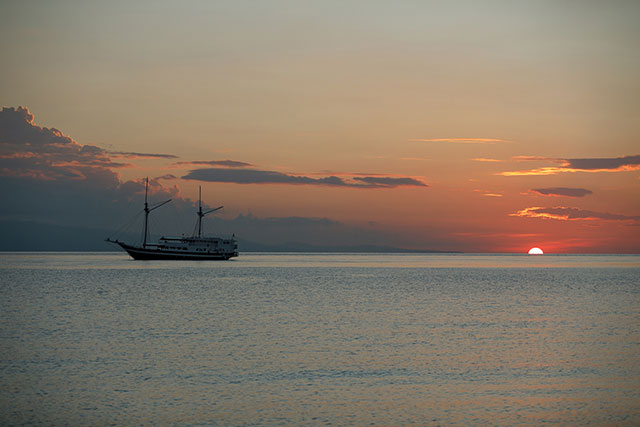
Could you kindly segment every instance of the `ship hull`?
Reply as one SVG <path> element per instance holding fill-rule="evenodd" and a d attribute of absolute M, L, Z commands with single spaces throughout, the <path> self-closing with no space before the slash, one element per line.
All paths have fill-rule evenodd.
<path fill-rule="evenodd" d="M 233 257 L 237 256 L 237 252 L 233 253 L 226 252 L 216 253 L 204 253 L 182 252 L 155 249 L 132 246 L 121 242 L 117 242 L 134 260 L 174 260 L 219 261 L 228 260 Z"/>

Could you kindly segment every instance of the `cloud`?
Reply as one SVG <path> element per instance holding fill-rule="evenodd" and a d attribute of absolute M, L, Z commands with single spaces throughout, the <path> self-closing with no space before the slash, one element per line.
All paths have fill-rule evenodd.
<path fill-rule="evenodd" d="M 640 155 L 635 155 L 631 156 L 626 156 L 615 158 L 593 158 L 571 159 L 566 160 L 568 168 L 579 170 L 592 170 L 596 171 L 605 170 L 636 170 L 640 169 Z"/>
<path fill-rule="evenodd" d="M 497 173 L 496 175 L 509 176 L 540 176 L 571 172 L 613 172 L 635 170 L 640 170 L 640 155 L 631 155 L 614 158 L 590 158 L 568 159 L 522 156 L 513 158 L 518 161 L 536 161 L 540 160 L 549 161 L 560 164 L 560 166 L 552 166 L 520 171 L 509 171 Z"/>
<path fill-rule="evenodd" d="M 482 196 L 491 197 L 503 197 L 503 195 L 501 194 L 492 192 L 488 190 L 478 189 L 474 189 L 473 191 L 477 193 L 481 193 Z"/>
<path fill-rule="evenodd" d="M 414 186 L 427 187 L 425 183 L 413 178 L 404 177 L 400 178 L 392 177 L 368 176 L 363 177 L 359 176 L 344 179 L 334 175 L 320 178 L 287 174 L 275 171 L 248 169 L 207 168 L 191 170 L 181 178 L 186 179 L 213 182 L 218 182 L 242 184 L 280 184 L 303 185 L 316 185 L 359 188 L 391 188 L 403 186 Z"/>
<path fill-rule="evenodd" d="M 409 139 L 410 142 L 423 142 L 444 143 L 467 144 L 493 144 L 505 142 L 509 142 L 507 140 L 492 138 L 420 138 L 418 139 Z"/>
<path fill-rule="evenodd" d="M 571 170 L 567 170 L 563 168 L 553 167 L 544 167 L 546 168 L 541 168 L 529 170 L 513 171 L 508 171 L 496 173 L 495 175 L 510 176 L 539 176 L 554 175 L 559 173 L 568 172 L 576 172 Z"/>
<path fill-rule="evenodd" d="M 221 182 L 245 184 L 263 184 L 272 183 L 303 184 L 320 183 L 321 180 L 307 177 L 287 175 L 279 172 L 259 170 L 240 170 L 216 168 L 210 168 L 206 169 L 197 169 L 189 171 L 182 179 L 187 179 L 212 182 Z M 341 184 L 342 180 L 336 178 Z"/>
<path fill-rule="evenodd" d="M 370 185 L 377 187 L 387 187 L 391 188 L 401 186 L 421 186 L 425 187 L 428 185 L 423 182 L 413 178 L 403 177 L 405 178 L 384 177 L 361 177 L 357 176 L 352 179 L 357 181 L 364 182 Z"/>
<path fill-rule="evenodd" d="M 80 144 L 57 129 L 38 126 L 34 121 L 34 115 L 25 107 L 5 108 L 0 111 L 0 198 L 4 201 L 0 206 L 0 218 L 7 220 L 31 221 L 50 224 L 108 228 L 116 226 L 119 218 L 131 209 L 133 200 L 136 207 L 141 205 L 144 194 L 144 185 L 142 179 L 122 182 L 115 170 L 129 165 L 112 161 L 110 152 L 99 147 Z M 150 183 L 150 197 L 161 200 L 170 198 L 174 199 L 169 210 L 183 210 L 193 205 L 190 201 L 180 198 L 177 187 L 164 186 L 155 178 Z"/>
<path fill-rule="evenodd" d="M 106 150 L 92 145 L 81 145 L 55 128 L 40 127 L 34 123 L 34 117 L 26 107 L 4 107 L 0 112 L 0 175 L 20 177 L 26 177 L 39 180 L 54 180 L 58 179 L 79 180 L 90 178 L 108 179 L 112 182 L 117 182 L 117 175 L 110 169 L 131 166 L 125 163 L 113 162 Z"/>
<path fill-rule="evenodd" d="M 595 220 L 618 221 L 640 221 L 640 216 L 632 216 L 598 212 L 571 207 L 561 207 L 544 208 L 546 207 L 532 207 L 526 208 L 510 215 L 511 216 L 538 218 L 544 218 L 560 220 Z"/>
<path fill-rule="evenodd" d="M 239 161 L 229 160 L 212 160 L 210 161 L 193 161 L 179 162 L 175 162 L 174 165 L 179 165 L 181 166 L 186 165 L 190 165 L 194 166 L 201 165 L 218 166 L 230 168 L 243 168 L 255 166 L 249 163 Z"/>
<path fill-rule="evenodd" d="M 135 159 L 138 158 L 155 158 L 174 159 L 179 157 L 171 154 L 151 153 L 124 152 L 117 151 L 109 151 L 108 154 L 114 157 L 118 157 L 131 158 Z"/>
<path fill-rule="evenodd" d="M 502 162 L 502 160 L 495 159 L 489 158 L 473 158 L 472 161 L 483 162 Z"/>
<path fill-rule="evenodd" d="M 592 191 L 587 189 L 577 188 L 556 187 L 552 188 L 548 188 L 532 189 L 530 191 L 546 196 L 556 196 L 579 197 L 583 197 L 592 194 Z"/>
<path fill-rule="evenodd" d="M 513 156 L 512 159 L 519 162 L 522 161 L 552 161 L 556 162 L 560 160 L 561 159 L 547 157 L 537 156 Z"/>

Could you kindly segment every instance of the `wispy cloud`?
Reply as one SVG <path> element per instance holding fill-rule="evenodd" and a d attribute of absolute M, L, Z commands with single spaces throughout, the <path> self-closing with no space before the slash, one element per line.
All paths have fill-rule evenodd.
<path fill-rule="evenodd" d="M 526 170 L 500 172 L 495 175 L 510 176 L 536 176 L 553 175 L 561 173 L 587 172 L 591 173 L 604 172 L 612 172 L 636 170 L 640 170 L 640 155 L 633 155 L 614 158 L 589 158 L 567 159 L 521 156 L 513 158 L 518 161 L 537 161 L 541 160 L 548 161 L 560 164 L 560 166 L 551 166 Z"/>
<path fill-rule="evenodd" d="M 490 197 L 503 197 L 503 195 L 501 194 L 492 192 L 488 190 L 478 189 L 474 189 L 473 191 L 477 193 L 479 193 L 483 196 Z"/>
<path fill-rule="evenodd" d="M 508 142 L 507 140 L 494 138 L 417 138 L 413 139 L 409 139 L 410 142 L 416 142 L 439 143 L 469 144 L 492 144 Z"/>
<path fill-rule="evenodd" d="M 640 216 L 632 216 L 617 214 L 607 213 L 585 210 L 579 208 L 558 206 L 549 208 L 543 207 L 529 207 L 509 215 L 514 216 L 536 218 L 541 218 L 561 220 L 595 220 L 618 221 L 640 221 Z"/>
<path fill-rule="evenodd" d="M 153 158 L 174 159 L 179 157 L 171 154 L 151 153 L 126 152 L 116 151 L 109 151 L 108 154 L 113 157 L 118 157 L 135 159 L 148 158 Z"/>
<path fill-rule="evenodd" d="M 549 196 L 561 196 L 572 197 L 576 198 L 581 197 L 592 194 L 592 191 L 587 189 L 578 188 L 554 187 L 552 188 L 545 188 L 533 189 L 529 190 L 540 195 Z"/>
<path fill-rule="evenodd" d="M 491 158 L 472 158 L 474 159 L 470 159 L 470 160 L 478 162 L 502 162 L 502 160 L 495 159 Z"/>
<path fill-rule="evenodd" d="M 255 165 L 248 163 L 239 161 L 229 160 L 212 160 L 208 161 L 184 161 L 172 163 L 175 165 L 184 166 L 200 166 L 204 165 L 213 166 L 217 166 L 229 168 L 242 168 L 251 167 Z"/>
<path fill-rule="evenodd" d="M 479 237 L 483 238 L 490 237 L 501 237 L 518 238 L 535 237 L 544 236 L 540 233 L 501 233 L 479 232 L 456 232 L 451 234 L 458 236 Z"/>
<path fill-rule="evenodd" d="M 363 177 L 357 176 L 353 178 L 354 181 L 364 183 L 368 186 L 378 188 L 390 188 L 402 186 L 419 186 L 426 187 L 427 185 L 423 182 L 413 178 L 405 177 L 401 178 L 391 177 Z"/>
<path fill-rule="evenodd" d="M 564 168 L 552 167 L 543 167 L 545 168 L 540 168 L 528 170 L 512 171 L 508 171 L 496 173 L 495 175 L 508 176 L 541 176 L 554 175 L 559 173 L 568 172 L 578 172 L 574 170 L 568 170 Z"/>
<path fill-rule="evenodd" d="M 302 185 L 314 185 L 359 188 L 392 188 L 405 186 L 422 187 L 427 187 L 427 184 L 417 179 L 408 177 L 362 176 L 353 176 L 349 178 L 344 178 L 333 175 L 319 178 L 305 175 L 294 175 L 275 171 L 248 169 L 208 168 L 191 170 L 181 178 L 185 179 L 212 182 L 218 182 L 242 184 L 279 184 Z"/>
<path fill-rule="evenodd" d="M 553 161 L 557 162 L 562 160 L 560 159 L 547 157 L 539 156 L 513 156 L 512 159 L 519 162 L 524 161 Z"/>

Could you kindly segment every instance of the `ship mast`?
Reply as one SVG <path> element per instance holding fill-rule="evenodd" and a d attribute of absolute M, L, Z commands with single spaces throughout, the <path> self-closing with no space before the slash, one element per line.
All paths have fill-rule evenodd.
<path fill-rule="evenodd" d="M 198 238 L 200 238 L 201 237 L 202 219 L 204 216 L 215 211 L 219 210 L 223 208 L 223 206 L 220 206 L 214 209 L 212 209 L 208 211 L 203 212 L 202 208 L 201 197 L 201 186 L 199 186 L 199 208 L 197 212 L 198 218 L 197 229 L 198 227 Z"/>
<path fill-rule="evenodd" d="M 170 199 L 150 208 L 148 202 L 148 190 L 149 180 L 147 176 L 145 183 L 145 196 L 144 209 L 145 215 L 144 219 L 143 242 L 143 247 L 146 247 L 147 243 L 148 233 L 148 217 L 150 212 L 171 201 Z"/>
<path fill-rule="evenodd" d="M 144 209 L 145 215 L 144 220 L 143 243 L 143 247 L 146 247 L 147 238 L 148 234 L 148 216 L 150 211 L 148 207 L 147 196 L 148 198 L 148 178 L 147 176 L 145 183 L 145 198 Z"/>

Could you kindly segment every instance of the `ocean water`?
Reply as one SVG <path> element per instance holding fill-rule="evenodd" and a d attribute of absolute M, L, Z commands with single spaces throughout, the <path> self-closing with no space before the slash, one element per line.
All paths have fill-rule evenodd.
<path fill-rule="evenodd" d="M 143 262 L 131 260 L 123 253 L 0 253 L 0 425 L 42 424 L 51 425 L 364 425 L 539 425 L 545 423 L 568 425 L 640 425 L 640 256 L 557 256 L 327 254 L 244 254 L 229 262 Z"/>

